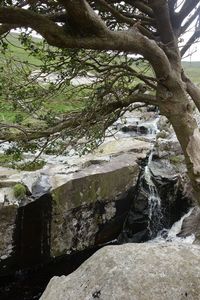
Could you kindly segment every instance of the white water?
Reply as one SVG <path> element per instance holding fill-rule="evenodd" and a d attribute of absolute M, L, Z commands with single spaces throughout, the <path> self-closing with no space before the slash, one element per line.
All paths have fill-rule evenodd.
<path fill-rule="evenodd" d="M 145 166 L 144 175 L 145 180 L 149 188 L 148 206 L 149 212 L 149 221 L 148 228 L 150 232 L 150 236 L 154 235 L 156 232 L 156 231 L 160 229 L 162 217 L 161 206 L 161 200 L 156 187 L 153 181 L 152 180 L 152 175 L 150 170 L 149 167 L 151 163 L 153 154 L 153 152 L 152 150 L 149 156 L 147 165 Z"/>
<path fill-rule="evenodd" d="M 157 189 L 152 179 L 152 175 L 149 167 L 150 167 L 151 162 L 152 160 L 153 152 L 152 150 L 149 156 L 147 165 L 145 166 L 144 175 L 147 185 L 148 183 L 149 191 L 149 196 L 148 200 L 149 210 L 149 221 L 148 228 L 150 232 L 150 236 L 154 236 L 153 235 L 162 225 L 162 217 L 163 217 L 161 209 L 161 200 L 158 193 Z M 190 216 L 193 210 L 193 208 L 191 208 L 181 219 L 174 223 L 170 229 L 163 229 L 158 232 L 156 237 L 147 242 L 160 243 L 165 243 L 169 242 L 178 243 L 184 243 L 191 244 L 193 243 L 195 239 L 195 235 L 193 234 L 184 238 L 182 237 L 177 236 L 181 231 L 182 226 L 183 222 L 186 217 Z"/>
<path fill-rule="evenodd" d="M 191 208 L 181 219 L 174 223 L 170 230 L 164 229 L 158 233 L 157 237 L 154 239 L 149 241 L 149 242 L 154 243 L 165 243 L 169 242 L 176 243 L 182 243 L 191 244 L 193 243 L 195 239 L 195 235 L 193 234 L 184 238 L 183 237 L 179 237 L 177 236 L 180 232 L 182 227 L 183 221 L 183 220 L 191 214 L 193 210 L 193 208 Z"/>
<path fill-rule="evenodd" d="M 147 128 L 148 132 L 147 134 L 149 135 L 153 135 L 157 136 L 155 135 L 159 132 L 158 127 L 157 125 L 160 118 L 161 117 L 156 117 L 154 120 L 148 121 L 145 122 L 140 124 L 139 127 L 143 126 Z"/>

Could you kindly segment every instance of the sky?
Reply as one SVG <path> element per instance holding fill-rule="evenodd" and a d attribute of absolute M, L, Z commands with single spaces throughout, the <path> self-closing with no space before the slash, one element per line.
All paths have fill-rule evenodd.
<path fill-rule="evenodd" d="M 200 61 L 200 41 L 192 45 L 184 56 L 183 59 L 185 61 Z M 192 32 L 193 34 L 193 30 L 190 31 L 186 34 L 183 36 L 183 44 L 190 38 L 191 34 Z"/>

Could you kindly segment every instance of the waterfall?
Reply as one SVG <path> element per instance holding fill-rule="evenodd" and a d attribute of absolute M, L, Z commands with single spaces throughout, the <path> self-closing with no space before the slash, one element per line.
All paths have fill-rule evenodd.
<path fill-rule="evenodd" d="M 152 161 L 153 152 L 152 150 L 149 156 L 147 165 L 145 166 L 144 173 L 144 177 L 146 182 L 148 186 L 148 212 L 149 210 L 148 216 L 149 220 L 148 221 L 148 226 L 150 238 L 154 238 L 157 234 L 162 228 L 162 219 L 163 217 L 161 207 L 161 200 L 158 193 L 157 189 L 152 179 L 152 176 L 150 168 L 151 161 Z"/>
<path fill-rule="evenodd" d="M 141 127 L 147 128 L 147 135 L 150 135 L 151 137 L 155 137 L 158 132 L 159 132 L 158 127 L 158 122 L 160 118 L 161 117 L 156 117 L 154 120 L 146 121 L 140 124 L 138 128 L 139 129 Z M 137 133 L 139 133 L 138 131 Z"/>
<path fill-rule="evenodd" d="M 188 212 L 181 217 L 178 221 L 174 223 L 170 229 L 164 229 L 159 232 L 156 238 L 150 241 L 150 242 L 163 243 L 167 242 L 182 243 L 192 244 L 193 243 L 195 239 L 195 235 L 193 234 L 184 238 L 178 236 L 179 232 L 180 233 L 184 219 L 188 217 L 192 212 L 194 208 L 191 208 Z"/>
<path fill-rule="evenodd" d="M 158 127 L 157 125 L 160 118 L 161 117 L 158 117 L 153 120 L 154 121 L 148 122 L 150 123 L 146 122 L 146 126 L 147 124 L 148 123 L 148 134 L 151 135 L 156 135 L 158 132 Z"/>

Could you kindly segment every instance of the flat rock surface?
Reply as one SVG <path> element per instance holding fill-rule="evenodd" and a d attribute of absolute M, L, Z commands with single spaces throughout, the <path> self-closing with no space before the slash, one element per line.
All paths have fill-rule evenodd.
<path fill-rule="evenodd" d="M 48 285 L 40 300 L 90 300 L 94 299 L 109 300 L 162 300 L 181 300 L 185 299 L 196 300 L 200 299 L 200 247 L 192 245 L 158 244 L 126 244 L 118 246 L 108 246 L 103 248 L 97 252 L 85 262 L 73 273 L 68 276 L 54 277 Z"/>
<path fill-rule="evenodd" d="M 56 164 L 53 159 L 51 164 L 49 155 L 49 162 L 41 170 L 33 171 L 19 171 L 9 168 L 0 167 L 0 198 L 4 198 L 6 187 L 12 188 L 17 183 L 21 183 L 25 185 L 31 193 L 35 196 L 46 193 L 47 191 L 52 190 L 75 178 L 82 178 L 82 177 L 94 174 L 100 174 L 108 172 L 132 165 L 136 164 L 137 159 L 141 159 L 145 158 L 152 145 L 148 142 L 140 141 L 130 137 L 128 138 L 124 138 L 119 140 L 111 139 L 107 141 L 103 144 L 93 153 L 79 157 L 80 156 L 65 157 L 66 161 L 66 164 L 58 162 Z M 40 184 L 40 189 L 37 188 L 38 181 Z M 12 202 L 9 196 L 10 203 Z"/>

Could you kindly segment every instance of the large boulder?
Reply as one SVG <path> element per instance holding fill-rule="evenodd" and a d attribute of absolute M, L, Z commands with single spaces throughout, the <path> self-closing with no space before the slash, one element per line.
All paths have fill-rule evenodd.
<path fill-rule="evenodd" d="M 149 151 L 150 143 L 127 138 L 119 141 L 108 141 L 93 154 L 80 158 L 69 158 L 69 164 L 49 164 L 42 169 L 34 172 L 20 172 L 8 169 L 2 169 L 2 175 L 0 179 L 0 229 L 2 230 L 0 244 L 0 275 L 5 274 L 10 267 L 19 268 L 27 268 L 49 262 L 56 257 L 84 250 L 110 241 L 118 236 L 122 228 L 125 219 L 135 194 L 135 190 L 140 172 L 140 166 L 137 160 L 143 160 Z M 23 194 L 16 192 L 16 187 L 22 190 Z"/>
<path fill-rule="evenodd" d="M 164 244 L 126 244 L 119 246 L 108 246 L 101 249 L 85 262 L 73 273 L 67 276 L 53 277 L 47 287 L 40 300 L 88 300 L 97 299 L 108 300 L 113 299 L 118 300 L 147 300 L 151 299 L 156 300 L 173 300 L 171 299 L 181 300 L 186 299 L 195 300 L 199 299 L 200 291 L 200 246 Z"/>

